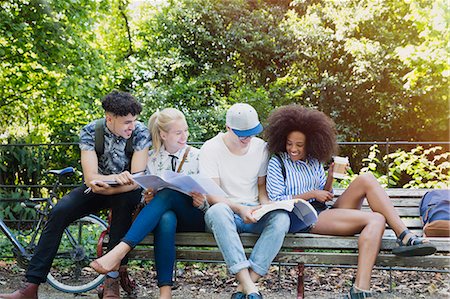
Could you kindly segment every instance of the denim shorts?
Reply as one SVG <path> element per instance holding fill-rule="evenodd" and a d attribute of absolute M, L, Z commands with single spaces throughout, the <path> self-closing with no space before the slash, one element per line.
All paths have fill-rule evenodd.
<path fill-rule="evenodd" d="M 293 212 L 289 212 L 290 222 L 291 220 L 290 224 L 289 233 L 309 233 L 311 229 L 312 229 L 314 225 L 307 226 L 300 220 L 298 218 Z M 329 208 L 330 207 L 325 204 L 317 201 L 312 201 L 311 204 L 317 212 L 318 215 Z"/>

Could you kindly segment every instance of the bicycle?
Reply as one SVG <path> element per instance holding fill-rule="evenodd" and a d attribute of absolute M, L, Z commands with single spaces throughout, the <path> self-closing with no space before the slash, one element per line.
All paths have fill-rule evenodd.
<path fill-rule="evenodd" d="M 94 215 L 89 215 L 71 223 L 65 230 L 50 272 L 47 277 L 47 282 L 53 287 L 58 290 L 69 293 L 82 293 L 93 289 L 100 285 L 104 279 L 104 275 L 101 275 L 89 268 L 89 264 L 93 259 L 97 258 L 97 246 L 101 233 L 107 230 L 107 223 L 100 218 Z M 20 230 L 15 234 L 6 224 L 0 217 L 0 227 L 2 231 L 13 246 L 13 253 L 19 266 L 26 269 L 35 248 L 40 235 L 44 228 L 47 216 L 50 212 L 58 199 L 57 190 L 61 184 L 61 179 L 75 173 L 75 168 L 69 167 L 63 169 L 47 171 L 48 173 L 57 176 L 57 179 L 49 193 L 49 197 L 43 198 L 30 198 L 26 201 L 21 203 L 21 207 L 34 209 L 36 212 L 36 217 L 28 233 L 24 233 Z M 26 237 L 30 241 L 25 241 Z"/>

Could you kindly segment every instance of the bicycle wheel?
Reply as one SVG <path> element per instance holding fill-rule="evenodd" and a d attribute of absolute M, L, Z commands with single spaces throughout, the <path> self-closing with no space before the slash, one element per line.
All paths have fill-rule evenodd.
<path fill-rule="evenodd" d="M 67 228 L 63 236 L 56 256 L 49 274 L 46 281 L 53 287 L 61 291 L 69 293 L 83 293 L 95 288 L 103 281 L 104 275 L 99 274 L 89 267 L 89 263 L 97 257 L 97 243 L 101 233 L 107 228 L 107 223 L 95 215 L 89 215 L 71 223 Z"/>

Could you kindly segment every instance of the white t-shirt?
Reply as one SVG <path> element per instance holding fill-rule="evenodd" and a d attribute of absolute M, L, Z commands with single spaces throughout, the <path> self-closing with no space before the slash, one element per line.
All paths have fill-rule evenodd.
<path fill-rule="evenodd" d="M 168 170 L 172 171 L 172 157 L 169 156 L 169 152 L 166 151 L 164 145 L 162 145 L 158 153 L 154 156 L 154 149 L 150 150 L 149 155 L 147 166 L 147 172 L 154 175 L 161 176 L 163 172 Z M 200 150 L 194 147 L 191 147 L 189 152 L 183 165 L 180 171 L 180 173 L 188 175 L 197 174 L 199 171 L 199 154 Z M 175 171 L 177 170 L 182 160 L 186 150 L 187 146 L 186 146 L 175 153 L 173 155 L 178 157 L 176 164 Z"/>
<path fill-rule="evenodd" d="M 220 186 L 227 194 L 229 199 L 235 203 L 248 204 L 258 204 L 258 178 L 266 176 L 269 155 L 265 141 L 255 137 L 251 139 L 248 152 L 241 156 L 231 153 L 223 141 L 224 133 L 219 133 L 218 135 L 204 143 L 200 150 L 200 175 L 212 178 L 219 178 L 220 182 Z"/>

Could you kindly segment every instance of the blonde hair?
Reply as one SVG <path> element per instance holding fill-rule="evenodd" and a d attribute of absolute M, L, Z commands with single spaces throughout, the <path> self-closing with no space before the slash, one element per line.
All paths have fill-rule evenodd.
<path fill-rule="evenodd" d="M 177 109 L 173 108 L 167 108 L 156 112 L 152 114 L 150 118 L 148 123 L 148 127 L 151 133 L 152 137 L 152 144 L 154 152 L 153 155 L 157 155 L 163 143 L 160 134 L 161 131 L 168 132 L 172 123 L 177 120 L 182 120 L 186 122 L 185 116 L 182 112 Z"/>

